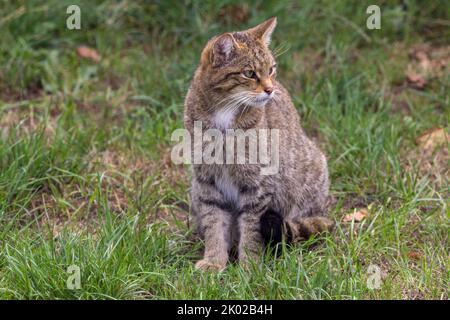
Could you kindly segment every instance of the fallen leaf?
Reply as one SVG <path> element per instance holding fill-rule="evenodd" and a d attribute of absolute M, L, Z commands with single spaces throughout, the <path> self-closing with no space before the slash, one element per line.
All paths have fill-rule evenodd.
<path fill-rule="evenodd" d="M 436 128 L 429 130 L 420 136 L 416 139 L 416 143 L 423 149 L 430 150 L 436 149 L 435 148 L 446 144 L 450 141 L 450 137 L 448 133 L 442 128 Z"/>
<path fill-rule="evenodd" d="M 427 83 L 427 82 L 424 76 L 410 69 L 406 72 L 406 77 L 409 84 L 414 88 L 420 90 L 424 89 Z"/>
<path fill-rule="evenodd" d="M 422 253 L 418 251 L 411 251 L 408 253 L 408 257 L 413 260 L 420 260 L 422 257 Z"/>
<path fill-rule="evenodd" d="M 427 44 L 415 46 L 410 50 L 409 56 L 410 58 L 410 62 L 407 67 L 405 73 L 406 81 L 409 86 L 418 90 L 423 90 L 427 84 L 438 78 L 448 74 L 448 68 L 450 60 L 450 46 L 434 47 Z"/>
<path fill-rule="evenodd" d="M 368 213 L 367 209 L 361 209 L 359 210 L 354 212 L 350 214 L 345 215 L 343 219 L 343 222 L 350 222 L 354 220 L 356 222 L 360 222 L 364 219 L 365 219 Z"/>
<path fill-rule="evenodd" d="M 431 67 L 431 63 L 429 58 L 427 54 L 424 50 L 419 50 L 414 53 L 414 57 L 419 63 L 420 68 L 425 72 L 427 72 L 429 71 Z"/>
<path fill-rule="evenodd" d="M 98 63 L 101 59 L 101 57 L 98 52 L 94 49 L 90 48 L 86 46 L 79 46 L 77 49 L 77 53 L 80 57 L 92 60 L 93 61 Z"/>

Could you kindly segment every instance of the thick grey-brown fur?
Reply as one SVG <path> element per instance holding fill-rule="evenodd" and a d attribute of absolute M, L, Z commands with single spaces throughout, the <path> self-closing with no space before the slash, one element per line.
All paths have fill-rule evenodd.
<path fill-rule="evenodd" d="M 261 230 L 261 217 L 269 210 L 279 215 L 292 240 L 296 241 L 315 233 L 326 231 L 332 227 L 331 221 L 326 218 L 326 206 L 329 184 L 326 158 L 316 145 L 307 137 L 300 125 L 300 119 L 287 91 L 275 78 L 275 74 L 269 74 L 270 67 L 275 61 L 268 47 L 270 36 L 276 23 L 276 19 L 271 19 L 256 27 L 246 31 L 226 34 L 212 39 L 204 49 L 200 65 L 197 70 L 186 97 L 184 121 L 186 128 L 193 134 L 194 121 L 202 121 L 203 129 L 218 128 L 214 118 L 220 108 L 220 103 L 230 94 L 244 90 L 257 93 L 270 87 L 274 92 L 273 97 L 262 107 L 250 107 L 240 106 L 228 128 L 253 129 L 279 129 L 279 152 L 280 160 L 278 173 L 273 175 L 261 175 L 261 164 L 194 164 L 191 191 L 192 211 L 196 225 L 205 243 L 204 258 L 195 265 L 202 270 L 222 270 L 226 265 L 232 245 L 237 245 L 239 261 L 247 266 L 250 259 L 258 260 L 264 247 L 264 240 Z M 249 66 L 258 73 L 258 81 L 242 78 L 241 71 Z"/>

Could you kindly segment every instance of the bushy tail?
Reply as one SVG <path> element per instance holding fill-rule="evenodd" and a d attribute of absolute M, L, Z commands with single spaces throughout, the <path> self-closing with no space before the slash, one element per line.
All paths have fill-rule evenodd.
<path fill-rule="evenodd" d="M 266 245 L 271 245 L 279 243 L 283 240 L 284 236 L 287 243 L 293 243 L 306 240 L 313 235 L 332 231 L 334 227 L 334 222 L 326 217 L 320 216 L 307 217 L 284 221 L 280 214 L 270 209 L 271 210 L 266 211 L 261 218 L 261 233 Z"/>
<path fill-rule="evenodd" d="M 310 217 L 298 218 L 294 220 L 290 220 L 286 221 L 286 225 L 289 241 L 293 243 L 305 240 L 314 235 L 332 231 L 335 225 L 333 221 L 326 217 L 320 216 L 314 216 Z"/>

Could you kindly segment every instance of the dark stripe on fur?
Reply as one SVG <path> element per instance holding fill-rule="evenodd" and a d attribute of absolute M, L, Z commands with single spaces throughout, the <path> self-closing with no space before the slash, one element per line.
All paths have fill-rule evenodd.
<path fill-rule="evenodd" d="M 216 85 L 224 81 L 229 79 L 232 76 L 238 75 L 242 72 L 231 72 L 229 73 L 224 76 L 219 80 L 218 80 L 212 85 Z"/>
<path fill-rule="evenodd" d="M 240 186 L 240 192 L 244 194 L 255 193 L 259 190 L 259 188 L 258 186 L 254 186 L 242 185 L 244 186 Z"/>
<path fill-rule="evenodd" d="M 262 195 L 261 195 L 254 201 L 243 206 L 243 207 L 240 212 L 256 211 L 258 212 L 263 211 L 268 204 L 269 203 L 265 201 L 266 199 L 273 196 L 273 193 L 266 193 Z"/>
<path fill-rule="evenodd" d="M 215 187 L 215 180 L 214 176 L 210 176 L 205 178 L 205 177 L 200 176 L 196 176 L 197 181 L 201 184 L 209 185 Z"/>
<path fill-rule="evenodd" d="M 201 197 L 200 196 L 199 201 L 207 205 L 216 207 L 223 210 L 231 213 L 235 212 L 236 209 L 235 206 L 228 202 L 222 202 L 214 200 L 205 199 Z"/>

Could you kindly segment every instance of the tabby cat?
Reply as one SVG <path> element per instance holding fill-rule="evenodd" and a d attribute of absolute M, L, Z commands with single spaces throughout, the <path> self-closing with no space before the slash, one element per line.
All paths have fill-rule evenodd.
<path fill-rule="evenodd" d="M 195 121 L 201 121 L 203 129 L 217 129 L 227 133 L 231 129 L 279 129 L 279 170 L 276 174 L 262 175 L 260 164 L 193 164 L 193 175 L 191 189 L 192 215 L 205 244 L 204 258 L 196 263 L 196 267 L 203 270 L 221 270 L 225 268 L 232 248 L 236 248 L 239 262 L 248 268 L 250 261 L 259 261 L 264 248 L 271 241 L 280 241 L 284 239 L 294 242 L 331 229 L 333 224 L 326 216 L 326 206 L 329 184 L 326 157 L 306 135 L 300 126 L 300 119 L 287 91 L 275 78 L 277 71 L 275 59 L 268 47 L 272 33 L 276 25 L 276 18 L 272 18 L 255 27 L 244 31 L 226 33 L 213 38 L 208 42 L 201 55 L 200 64 L 196 71 L 185 101 L 184 125 L 187 130 L 193 135 Z M 203 148 L 208 142 L 203 142 Z"/>

